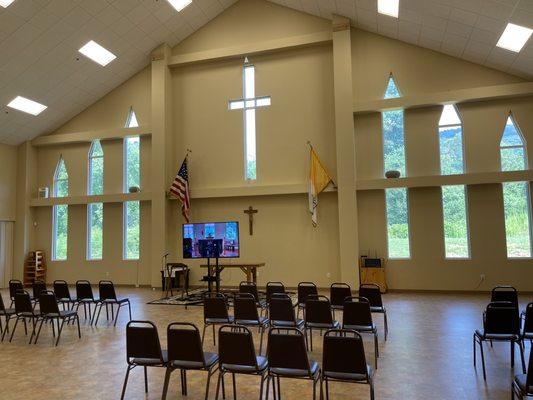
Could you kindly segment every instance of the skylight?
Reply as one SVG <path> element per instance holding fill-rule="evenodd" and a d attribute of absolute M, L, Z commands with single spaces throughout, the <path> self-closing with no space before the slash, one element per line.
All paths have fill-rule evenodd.
<path fill-rule="evenodd" d="M 178 12 L 182 11 L 182 10 L 192 3 L 192 0 L 167 0 Z"/>
<path fill-rule="evenodd" d="M 48 107 L 32 100 L 25 98 L 21 96 L 17 96 L 16 98 L 11 101 L 8 105 L 8 107 L 36 116 L 45 110 Z"/>
<path fill-rule="evenodd" d="M 115 55 L 97 43 L 91 40 L 81 48 L 79 50 L 80 53 L 91 59 L 100 65 L 105 66 L 115 59 L 116 57 Z"/>
<path fill-rule="evenodd" d="M 378 12 L 382 14 L 397 18 L 398 18 L 399 14 L 399 0 L 378 0 Z"/>
<path fill-rule="evenodd" d="M 15 1 L 13 0 L 0 0 L 0 6 L 6 8 L 12 3 Z"/>
<path fill-rule="evenodd" d="M 497 46 L 514 52 L 520 52 L 521 50 L 529 39 L 533 32 L 533 29 L 528 28 L 517 25 L 510 23 L 508 23 L 497 44 Z"/>
<path fill-rule="evenodd" d="M 454 106 L 455 105 L 449 104 L 444 106 L 439 122 L 439 126 L 461 125 L 461 121 Z"/>

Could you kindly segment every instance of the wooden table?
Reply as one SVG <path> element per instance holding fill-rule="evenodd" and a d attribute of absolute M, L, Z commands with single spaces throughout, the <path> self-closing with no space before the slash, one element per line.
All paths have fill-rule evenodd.
<path fill-rule="evenodd" d="M 245 263 L 223 264 L 219 264 L 219 272 L 223 271 L 225 268 L 229 268 L 240 269 L 246 276 L 247 282 L 252 282 L 257 284 L 257 269 L 265 266 L 265 263 Z M 209 266 L 208 276 L 216 275 L 215 267 L 214 263 Z M 206 269 L 208 266 L 207 264 L 202 264 L 201 267 Z"/>

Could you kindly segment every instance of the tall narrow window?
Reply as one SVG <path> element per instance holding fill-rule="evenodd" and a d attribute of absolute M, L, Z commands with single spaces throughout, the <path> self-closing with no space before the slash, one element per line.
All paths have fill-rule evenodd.
<path fill-rule="evenodd" d="M 401 109 L 396 110 L 386 111 L 382 113 L 382 121 L 384 153 L 384 172 L 395 170 L 399 171 L 402 176 L 406 176 L 405 144 L 404 141 L 404 111 Z M 390 75 L 384 97 L 386 99 L 396 98 L 401 97 L 401 95 L 392 75 Z"/>
<path fill-rule="evenodd" d="M 137 135 L 136 137 L 129 137 L 124 140 L 124 192 L 127 193 L 129 192 L 129 188 L 135 186 L 140 188 L 140 139 Z"/>
<path fill-rule="evenodd" d="M 409 224 L 407 190 L 406 188 L 385 189 L 386 199 L 387 231 L 388 237 L 388 252 L 389 258 L 403 259 L 410 258 L 410 245 Z"/>
<path fill-rule="evenodd" d="M 88 205 L 87 209 L 88 213 L 87 250 L 87 259 L 92 260 L 101 260 L 103 256 L 103 203 L 93 203 Z"/>
<path fill-rule="evenodd" d="M 57 261 L 62 261 L 67 259 L 68 241 L 68 205 L 56 205 L 53 207 L 52 224 L 52 260 Z M 54 197 L 67 197 L 69 194 L 69 188 L 68 173 L 62 156 L 59 161 L 54 175 L 53 190 Z"/>
<path fill-rule="evenodd" d="M 507 182 L 502 184 L 503 188 L 503 195 L 505 219 L 507 254 L 508 258 L 527 258 L 532 256 L 531 241 L 531 203 L 529 182 Z M 526 154 L 525 141 L 512 115 L 509 115 L 504 130 L 500 144 L 501 160 L 501 167 L 502 171 L 514 171 L 527 169 L 528 165 Z"/>
<path fill-rule="evenodd" d="M 104 154 L 99 140 L 95 140 L 92 144 L 89 152 L 88 179 L 88 195 L 99 195 L 103 194 L 104 172 Z"/>
<path fill-rule="evenodd" d="M 454 105 L 445 105 L 439 121 L 440 162 L 441 172 L 442 175 L 460 174 L 464 173 L 463 141 L 462 136 L 462 123 L 458 113 Z"/>
<path fill-rule="evenodd" d="M 135 113 L 132 107 L 130 107 L 127 118 L 125 126 L 127 128 L 135 128 L 139 127 L 138 121 Z"/>
<path fill-rule="evenodd" d="M 123 255 L 124 259 L 138 259 L 140 251 L 140 204 L 137 200 L 123 203 Z M 130 137 L 125 139 L 124 144 L 124 191 L 127 193 L 130 187 L 140 187 L 140 142 L 139 137 Z"/>

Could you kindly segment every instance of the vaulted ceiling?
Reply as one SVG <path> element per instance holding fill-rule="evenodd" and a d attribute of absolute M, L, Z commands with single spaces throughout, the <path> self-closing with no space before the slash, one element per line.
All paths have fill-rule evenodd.
<path fill-rule="evenodd" d="M 196 0 L 179 14 L 165 0 L 16 0 L 7 9 L 0 8 L 0 143 L 18 144 L 55 129 L 148 65 L 151 49 L 164 42 L 175 45 L 214 18 L 238 0 Z M 530 79 L 533 75 L 533 39 L 519 54 L 496 48 L 496 43 L 507 22 L 533 27 L 533 0 L 400 0 L 400 17 L 397 19 L 377 14 L 376 0 L 269 0 L 276 3 L 325 18 L 331 18 L 332 13 L 349 17 L 355 27 L 448 54 Z M 80 55 L 77 50 L 91 39 L 96 41 L 117 55 L 117 59 L 104 68 Z M 36 118 L 4 106 L 18 94 L 47 105 L 48 109 Z"/>

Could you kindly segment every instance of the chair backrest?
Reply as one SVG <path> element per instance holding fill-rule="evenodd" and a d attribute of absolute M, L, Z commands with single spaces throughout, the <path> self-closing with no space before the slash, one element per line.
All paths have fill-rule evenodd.
<path fill-rule="evenodd" d="M 24 313 L 33 313 L 33 307 L 32 305 L 30 296 L 28 292 L 23 290 L 20 290 L 15 293 L 14 301 L 15 303 L 15 309 L 17 314 Z"/>
<path fill-rule="evenodd" d="M 485 334 L 520 334 L 520 318 L 518 309 L 510 302 L 492 302 L 487 305 L 484 322 L 484 330 Z"/>
<path fill-rule="evenodd" d="M 259 315 L 257 309 L 257 304 L 255 299 L 253 295 L 249 293 L 236 293 L 234 299 L 234 317 L 236 321 L 241 320 L 259 321 Z"/>
<path fill-rule="evenodd" d="M 228 312 L 228 305 L 227 301 L 226 296 L 220 293 L 206 293 L 203 303 L 204 307 L 204 320 L 208 318 L 219 319 L 229 319 Z"/>
<path fill-rule="evenodd" d="M 254 297 L 256 301 L 259 301 L 259 296 L 257 286 L 256 284 L 252 282 L 242 281 L 239 285 L 239 293 L 243 294 L 246 293 L 250 294 Z"/>
<path fill-rule="evenodd" d="M 99 296 L 100 300 L 117 300 L 117 298 L 113 282 L 106 280 L 104 280 L 99 282 Z"/>
<path fill-rule="evenodd" d="M 373 322 L 370 308 L 370 304 L 367 298 L 359 297 L 349 297 L 344 300 L 343 306 L 343 326 L 353 325 L 366 326 L 371 326 Z"/>
<path fill-rule="evenodd" d="M 346 330 L 329 330 L 325 333 L 323 343 L 323 370 L 329 372 L 359 374 L 368 376 L 368 371 L 363 342 L 361 335 L 353 330 Z"/>
<path fill-rule="evenodd" d="M 219 360 L 220 364 L 227 364 L 255 367 L 256 371 L 258 369 L 256 356 L 252 333 L 246 327 L 238 325 L 222 325 L 219 330 Z"/>
<path fill-rule="evenodd" d="M 302 332 L 295 328 L 272 328 L 269 332 L 267 350 L 267 356 L 270 368 L 281 368 L 302 370 L 310 372 L 310 364 L 306 348 L 304 336 Z"/>
<path fill-rule="evenodd" d="M 505 301 L 513 303 L 518 308 L 518 293 L 515 287 L 503 285 L 500 285 L 493 288 L 491 292 L 491 302 L 498 302 Z"/>
<path fill-rule="evenodd" d="M 45 291 L 40 293 L 39 298 L 39 307 L 41 314 L 45 315 L 48 314 L 55 314 L 59 315 L 60 313 L 56 295 L 53 291 Z"/>
<path fill-rule="evenodd" d="M 282 294 L 286 292 L 283 283 L 279 282 L 268 282 L 266 286 L 266 296 L 267 302 L 270 302 L 270 298 L 271 299 L 273 294 Z"/>
<path fill-rule="evenodd" d="M 70 299 L 70 293 L 67 282 L 63 280 L 55 280 L 53 283 L 53 289 L 55 294 L 58 299 Z"/>
<path fill-rule="evenodd" d="M 533 302 L 527 305 L 525 311 L 524 331 L 524 332 L 529 333 L 533 333 Z"/>
<path fill-rule="evenodd" d="M 375 284 L 362 284 L 359 288 L 359 294 L 358 292 L 359 297 L 363 297 L 367 299 L 370 303 L 370 307 L 383 307 L 381 292 L 379 286 Z"/>
<path fill-rule="evenodd" d="M 89 281 L 85 280 L 78 280 L 76 283 L 76 298 L 79 300 L 85 299 L 94 300 L 94 296 L 93 294 L 92 287 Z"/>
<path fill-rule="evenodd" d="M 333 283 L 330 287 L 330 298 L 332 306 L 343 306 L 345 299 L 352 296 L 351 292 L 351 288 L 348 284 L 342 283 Z"/>
<path fill-rule="evenodd" d="M 15 294 L 19 291 L 24 290 L 23 283 L 19 280 L 10 280 L 9 283 L 9 289 L 11 301 L 15 299 Z"/>
<path fill-rule="evenodd" d="M 158 334 L 157 327 L 150 321 L 129 321 L 126 327 L 126 345 L 127 361 L 130 365 L 133 358 L 146 359 L 159 359 L 163 364 L 163 357 Z"/>
<path fill-rule="evenodd" d="M 314 283 L 310 282 L 301 282 L 298 284 L 297 293 L 297 300 L 298 304 L 303 304 L 307 301 L 306 300 L 309 295 L 318 295 L 318 291 L 316 286 Z"/>
<path fill-rule="evenodd" d="M 273 294 L 269 303 L 269 316 L 271 321 L 286 321 L 296 323 L 296 318 L 295 311 L 293 306 L 292 301 L 288 294 L 277 293 Z"/>
<path fill-rule="evenodd" d="M 332 324 L 333 320 L 331 306 L 329 299 L 325 296 L 309 295 L 305 303 L 306 310 L 305 315 L 305 319 L 306 323 L 313 323 Z"/>
<path fill-rule="evenodd" d="M 176 361 L 198 362 L 205 365 L 204 356 L 199 330 L 194 324 L 188 323 L 182 323 L 176 322 L 168 325 L 167 330 L 167 335 L 168 357 L 169 362 Z"/>
<path fill-rule="evenodd" d="M 46 283 L 45 282 L 40 280 L 37 280 L 33 282 L 32 286 L 33 298 L 38 299 L 39 299 L 40 295 L 43 291 L 47 291 Z"/>

